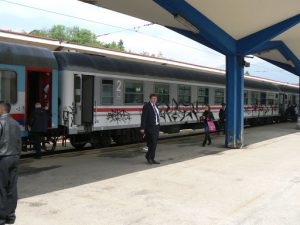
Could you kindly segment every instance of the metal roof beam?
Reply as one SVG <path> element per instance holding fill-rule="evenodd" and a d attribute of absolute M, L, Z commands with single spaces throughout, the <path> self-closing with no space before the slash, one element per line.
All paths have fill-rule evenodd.
<path fill-rule="evenodd" d="M 282 44 L 278 49 L 281 53 L 287 60 L 291 60 L 296 68 L 296 70 L 299 71 L 295 74 L 299 76 L 300 68 L 300 61 L 296 55 L 290 50 L 286 44 L 282 42 Z"/>
<path fill-rule="evenodd" d="M 292 72 L 296 75 L 299 76 L 300 70 L 300 61 L 297 56 L 293 53 L 283 41 L 271 41 L 267 42 L 258 48 L 257 48 L 250 54 L 257 53 L 272 50 L 277 49 L 285 58 L 285 59 L 289 61 L 289 60 L 292 61 L 296 69 L 295 69 L 296 71 Z M 284 68 L 281 66 L 286 65 L 288 64 L 286 64 L 281 63 L 280 66 L 281 68 L 285 69 L 285 66 Z"/>
<path fill-rule="evenodd" d="M 299 72 L 297 72 L 296 68 L 293 67 L 287 64 L 283 63 L 273 60 L 262 57 L 259 57 L 262 59 L 283 69 L 289 72 L 299 76 Z"/>
<path fill-rule="evenodd" d="M 232 54 L 236 52 L 236 40 L 227 33 L 222 29 L 210 20 L 204 15 L 185 1 L 183 0 L 153 0 L 155 2 L 174 16 L 179 16 L 198 29 L 200 31 L 194 35 L 199 36 L 199 40 L 207 43 L 204 45 L 207 45 L 215 50 L 220 52 L 224 54 Z"/>
<path fill-rule="evenodd" d="M 274 49 L 278 49 L 282 44 L 282 41 L 269 41 L 267 42 L 262 45 L 259 45 L 261 46 L 255 48 L 250 52 L 247 54 L 254 54 L 262 52 L 266 52 Z"/>
<path fill-rule="evenodd" d="M 278 23 L 259 31 L 243 38 L 237 41 L 237 45 L 238 53 L 244 55 L 248 54 L 254 50 L 255 48 L 259 47 L 268 41 L 272 40 L 272 39 L 291 28 L 298 24 L 300 21 L 300 14 L 299 14 L 290 18 Z"/>
<path fill-rule="evenodd" d="M 201 36 L 194 33 L 190 31 L 179 29 L 180 28 L 166 27 L 178 33 L 195 41 L 204 45 L 221 53 L 222 53 L 222 49 L 220 49 L 213 43 L 209 42 Z"/>

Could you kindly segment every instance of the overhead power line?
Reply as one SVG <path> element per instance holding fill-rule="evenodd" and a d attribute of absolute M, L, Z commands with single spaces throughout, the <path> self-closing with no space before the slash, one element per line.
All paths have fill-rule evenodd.
<path fill-rule="evenodd" d="M 141 28 L 148 27 L 152 25 L 154 25 L 154 23 L 149 23 L 139 26 L 128 28 L 123 27 L 101 22 L 99 21 L 88 19 L 67 14 L 49 10 L 24 4 L 11 1 L 7 0 L 0 0 L 0 2 L 4 2 L 10 4 L 16 5 L 36 10 L 54 14 L 79 20 L 103 25 L 120 29 L 120 30 L 103 34 L 97 35 L 97 37 L 100 37 L 126 31 L 136 32 L 142 35 L 151 37 L 157 39 L 161 40 L 178 45 L 202 52 L 206 52 L 206 53 L 214 55 L 219 56 L 219 54 L 205 50 L 201 49 L 188 45 L 178 42 L 167 39 L 153 35 L 149 34 L 146 34 L 140 31 Z"/>
<path fill-rule="evenodd" d="M 62 13 L 49 10 L 32 6 L 15 2 L 10 1 L 6 0 L 0 0 L 2 2 L 3 2 L 7 3 L 24 7 L 28 8 L 45 12 L 54 14 L 71 18 L 85 21 L 89 22 L 103 25 L 113 27 L 120 29 L 129 29 L 123 27 L 110 24 L 105 23 L 98 21 L 84 18 Z"/>
<path fill-rule="evenodd" d="M 124 28 L 120 30 L 112 32 L 102 34 L 96 35 L 96 37 L 100 37 L 109 35 L 117 33 L 126 31 L 130 31 L 139 32 L 139 29 L 144 27 L 148 27 L 149 26 L 154 25 L 154 23 L 148 23 L 143 25 L 130 28 Z"/>

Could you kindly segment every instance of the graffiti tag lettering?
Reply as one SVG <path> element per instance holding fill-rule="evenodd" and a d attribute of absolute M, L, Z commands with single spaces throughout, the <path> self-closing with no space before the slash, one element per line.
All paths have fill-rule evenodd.
<path fill-rule="evenodd" d="M 107 114 L 107 118 L 106 119 L 111 122 L 115 122 L 119 123 L 120 122 L 125 122 L 131 120 L 130 112 L 129 114 L 126 110 L 112 109 L 112 111 Z"/>

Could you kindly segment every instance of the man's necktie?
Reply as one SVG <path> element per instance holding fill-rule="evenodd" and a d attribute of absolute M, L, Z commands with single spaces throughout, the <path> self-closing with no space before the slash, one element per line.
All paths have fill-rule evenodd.
<path fill-rule="evenodd" d="M 159 117 L 156 106 L 153 104 L 152 107 L 153 105 L 153 109 L 155 113 L 156 117 L 156 123 L 158 126 L 159 122 L 160 124 Z"/>

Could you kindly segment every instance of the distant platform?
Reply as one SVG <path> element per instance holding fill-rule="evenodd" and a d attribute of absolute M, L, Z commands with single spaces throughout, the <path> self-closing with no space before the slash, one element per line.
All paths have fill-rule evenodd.
<path fill-rule="evenodd" d="M 264 225 L 299 224 L 300 192 L 300 131 L 295 129 L 296 123 L 282 123 L 278 124 L 245 129 L 245 140 L 246 146 L 240 150 L 232 150 L 224 148 L 224 135 L 213 135 L 211 146 L 201 147 L 203 135 L 199 135 L 160 140 L 157 151 L 157 158 L 162 163 L 158 166 L 146 164 L 143 151 L 144 143 L 115 147 L 104 151 L 95 150 L 67 153 L 45 157 L 41 160 L 27 159 L 21 160 L 19 186 L 19 198 L 16 225 L 134 225 L 251 225 L 255 224 Z"/>

